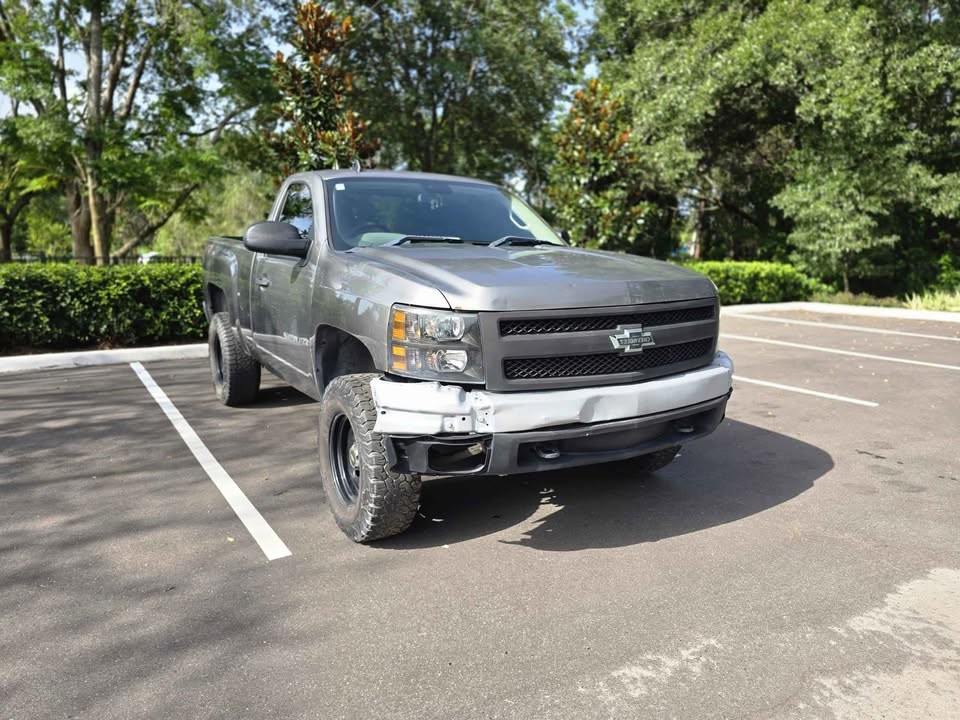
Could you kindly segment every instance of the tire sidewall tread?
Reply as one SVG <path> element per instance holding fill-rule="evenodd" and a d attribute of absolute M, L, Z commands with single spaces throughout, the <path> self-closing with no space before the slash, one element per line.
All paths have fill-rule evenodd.
<path fill-rule="evenodd" d="M 219 312 L 212 316 L 209 327 L 208 338 L 212 379 L 217 397 L 226 406 L 240 406 L 253 402 L 258 394 L 261 376 L 261 367 L 259 362 L 245 350 L 235 329 L 231 323 L 229 313 Z M 218 342 L 220 349 L 222 382 L 218 377 L 215 346 Z"/>
<path fill-rule="evenodd" d="M 337 377 L 329 384 L 324 393 L 320 415 L 318 445 L 322 480 L 328 503 L 338 525 L 354 542 L 368 542 L 398 534 L 407 529 L 414 519 L 419 506 L 421 483 L 419 475 L 398 472 L 388 469 L 387 453 L 384 435 L 373 430 L 378 415 L 370 387 L 371 382 L 379 374 L 355 374 Z M 360 454 L 361 464 L 360 484 L 356 500 L 349 505 L 342 502 L 337 494 L 329 445 L 329 433 L 335 418 L 343 414 L 350 421 Z"/>

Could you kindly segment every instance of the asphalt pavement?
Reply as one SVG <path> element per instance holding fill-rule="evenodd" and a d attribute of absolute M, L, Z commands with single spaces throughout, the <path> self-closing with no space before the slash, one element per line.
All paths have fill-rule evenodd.
<path fill-rule="evenodd" d="M 735 359 L 737 378 L 726 421 L 714 435 L 689 445 L 669 467 L 647 478 L 601 466 L 515 477 L 439 478 L 424 482 L 420 515 L 408 533 L 364 547 L 346 540 L 326 508 L 316 460 L 317 404 L 267 375 L 257 404 L 236 410 L 217 404 L 204 359 L 144 363 L 145 369 L 210 455 L 196 455 L 130 365 L 0 375 L 0 719 L 96 718 L 545 719 L 642 718 L 960 718 L 960 324 L 792 311 L 723 317 L 721 346 Z M 290 553 L 272 560 L 211 478 L 211 458 Z"/>

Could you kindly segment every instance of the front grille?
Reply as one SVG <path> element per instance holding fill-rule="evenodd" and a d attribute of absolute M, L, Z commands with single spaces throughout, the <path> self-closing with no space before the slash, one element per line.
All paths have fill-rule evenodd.
<path fill-rule="evenodd" d="M 501 336 L 583 332 L 614 329 L 622 325 L 639 325 L 649 327 L 707 320 L 715 318 L 715 306 L 711 305 L 678 309 L 610 315 L 603 315 L 557 318 L 541 318 L 500 320 L 499 327 Z"/>
<path fill-rule="evenodd" d="M 504 360 L 504 374 L 507 379 L 513 380 L 559 378 L 632 373 L 651 368 L 674 364 L 694 359 L 709 353 L 713 345 L 713 337 L 690 342 L 651 348 L 631 354 L 617 352 L 581 355 L 529 358 L 510 358 Z"/>

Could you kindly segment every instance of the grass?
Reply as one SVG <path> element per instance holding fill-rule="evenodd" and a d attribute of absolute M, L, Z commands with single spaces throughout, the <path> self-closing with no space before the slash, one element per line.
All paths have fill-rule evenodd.
<path fill-rule="evenodd" d="M 839 292 L 816 293 L 811 297 L 811 301 L 835 304 L 888 307 L 897 307 L 921 310 L 960 312 L 960 290 L 947 291 L 943 290 L 928 290 L 921 294 L 913 294 L 903 300 L 893 297 L 878 297 L 864 293 L 858 294 Z"/>
<path fill-rule="evenodd" d="M 809 300 L 816 302 L 836 304 L 876 306 L 885 307 L 904 307 L 904 303 L 900 300 L 894 297 L 878 297 L 865 293 L 857 294 L 841 292 L 823 292 L 819 293 L 814 293 Z"/>
<path fill-rule="evenodd" d="M 939 311 L 960 312 L 960 290 L 947 291 L 943 290 L 932 290 L 924 293 L 922 295 L 914 294 L 908 297 L 905 302 L 905 306 L 911 309 L 934 310 Z"/>

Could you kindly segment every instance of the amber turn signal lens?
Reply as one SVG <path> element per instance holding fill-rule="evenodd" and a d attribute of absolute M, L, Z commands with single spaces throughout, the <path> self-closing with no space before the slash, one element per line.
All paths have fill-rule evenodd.
<path fill-rule="evenodd" d="M 399 371 L 407 371 L 407 352 L 405 347 L 396 345 L 392 345 L 391 369 Z"/>
<path fill-rule="evenodd" d="M 394 310 L 392 318 L 392 339 L 403 341 L 406 337 L 406 314 L 402 311 Z"/>

